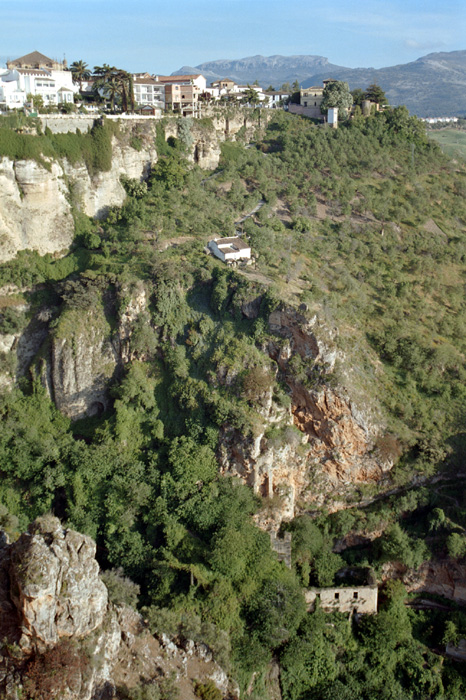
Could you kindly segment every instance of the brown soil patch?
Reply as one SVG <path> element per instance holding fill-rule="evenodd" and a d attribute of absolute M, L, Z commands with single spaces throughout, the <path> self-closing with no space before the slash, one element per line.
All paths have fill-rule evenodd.
<path fill-rule="evenodd" d="M 437 225 L 433 219 L 429 219 L 423 226 L 424 230 L 433 234 L 439 235 L 443 238 L 447 238 L 446 234 L 443 232 L 441 228 Z"/>

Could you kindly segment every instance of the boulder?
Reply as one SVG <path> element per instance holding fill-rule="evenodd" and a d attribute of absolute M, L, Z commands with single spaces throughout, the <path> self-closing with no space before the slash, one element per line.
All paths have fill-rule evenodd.
<path fill-rule="evenodd" d="M 58 643 L 61 639 L 85 636 L 101 625 L 107 609 L 108 598 L 107 589 L 99 577 L 99 566 L 95 558 L 96 546 L 91 538 L 71 530 L 63 529 L 59 520 L 52 516 L 43 516 L 32 523 L 28 532 L 23 534 L 10 548 L 10 595 L 18 613 L 21 632 L 20 647 L 24 650 L 41 650 Z"/>

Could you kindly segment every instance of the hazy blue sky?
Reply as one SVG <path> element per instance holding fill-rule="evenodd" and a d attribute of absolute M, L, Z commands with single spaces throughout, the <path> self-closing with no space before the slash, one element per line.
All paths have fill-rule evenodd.
<path fill-rule="evenodd" d="M 53 58 L 62 58 L 65 53 L 69 62 L 82 59 L 92 67 L 105 62 L 128 70 L 170 73 L 182 66 L 223 58 L 240 58 L 257 54 L 272 55 L 312 54 L 325 56 L 333 63 L 353 67 L 379 67 L 407 62 L 434 51 L 466 50 L 466 0 L 318 0 L 134 0 L 0 0 L 0 62 L 37 50 Z"/>

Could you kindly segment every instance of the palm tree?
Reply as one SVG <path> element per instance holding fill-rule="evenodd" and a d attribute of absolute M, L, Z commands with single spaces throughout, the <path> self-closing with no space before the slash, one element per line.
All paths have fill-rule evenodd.
<path fill-rule="evenodd" d="M 103 94 L 108 94 L 112 102 L 112 109 L 114 112 L 115 106 L 115 99 L 119 92 L 118 82 L 116 78 L 118 72 L 117 68 L 104 63 L 102 66 L 95 66 L 93 73 L 95 78 L 93 89 L 97 96 L 101 90 Z"/>
<path fill-rule="evenodd" d="M 78 83 L 80 94 L 82 91 L 82 84 L 83 80 L 87 80 L 90 76 L 91 72 L 88 68 L 88 64 L 81 60 L 71 63 L 70 70 L 73 74 L 72 78 L 74 83 Z"/>
<path fill-rule="evenodd" d="M 121 105 L 124 112 L 128 111 L 128 107 L 132 111 L 134 111 L 134 92 L 132 75 L 126 71 L 104 63 L 102 67 L 94 66 L 94 75 L 96 78 L 94 85 L 94 89 L 97 93 L 100 90 L 111 99 L 113 111 L 115 108 L 115 101 L 117 97 L 121 97 Z"/>
<path fill-rule="evenodd" d="M 129 82 L 130 74 L 123 70 L 118 70 L 116 77 L 120 87 L 120 91 L 122 102 L 122 108 L 123 112 L 128 112 Z"/>
<path fill-rule="evenodd" d="M 103 84 L 102 89 L 103 93 L 111 100 L 112 106 L 112 111 L 115 111 L 115 101 L 117 97 L 121 95 L 121 84 L 118 79 L 116 75 L 111 77 Z"/>

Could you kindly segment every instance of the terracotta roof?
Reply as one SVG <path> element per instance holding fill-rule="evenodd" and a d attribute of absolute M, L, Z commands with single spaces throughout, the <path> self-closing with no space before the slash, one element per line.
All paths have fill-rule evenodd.
<path fill-rule="evenodd" d="M 200 73 L 195 75 L 184 75 L 166 76 L 162 76 L 158 75 L 157 77 L 159 82 L 174 82 L 172 83 L 180 82 L 184 82 L 201 77 L 202 77 Z"/>
<path fill-rule="evenodd" d="M 43 63 L 52 64 L 58 62 L 51 59 L 37 51 L 31 53 L 14 60 L 9 63 L 15 64 L 26 63 L 36 63 L 40 64 Z"/>
<path fill-rule="evenodd" d="M 135 85 L 144 84 L 156 85 L 158 84 L 153 78 L 149 77 L 147 78 L 141 77 L 139 78 L 135 78 L 133 81 Z"/>

